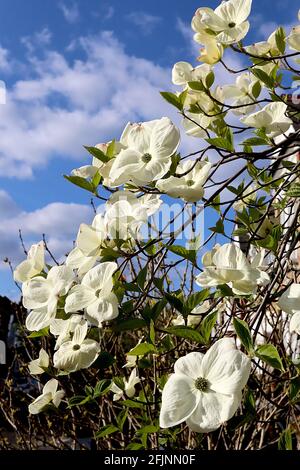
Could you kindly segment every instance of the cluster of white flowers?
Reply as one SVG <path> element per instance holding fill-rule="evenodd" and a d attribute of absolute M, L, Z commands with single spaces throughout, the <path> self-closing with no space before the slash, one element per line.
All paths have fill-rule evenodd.
<path fill-rule="evenodd" d="M 26 319 L 26 328 L 30 331 L 37 331 L 47 328 L 56 339 L 53 360 L 43 348 L 38 357 L 29 363 L 29 370 L 33 375 L 43 374 L 52 364 L 58 373 L 69 373 L 90 367 L 100 354 L 100 341 L 90 334 L 93 328 L 100 334 L 103 323 L 114 320 L 119 315 L 119 303 L 114 287 L 119 268 L 117 262 L 121 252 L 130 252 L 140 238 L 141 228 L 161 205 L 160 193 L 189 202 L 196 202 L 204 198 L 205 184 L 209 178 L 212 166 L 207 158 L 181 160 L 177 152 L 180 142 L 179 129 L 166 117 L 148 122 L 127 124 L 119 140 L 92 147 L 93 163 L 73 170 L 71 176 L 94 182 L 96 177 L 112 194 L 106 203 L 104 212 L 96 214 L 91 225 L 85 224 L 80 225 L 74 249 L 69 254 L 64 264 L 51 267 L 46 264 L 43 241 L 32 246 L 26 259 L 14 271 L 15 280 L 23 283 L 23 305 L 30 311 Z M 183 126 L 187 134 L 194 137 L 208 138 L 207 130 L 214 131 L 214 125 L 222 118 L 226 100 L 230 101 L 232 110 L 246 126 L 263 131 L 267 137 L 274 138 L 288 130 L 292 121 L 287 115 L 287 104 L 278 101 L 267 104 L 256 111 L 256 101 L 261 89 L 261 80 L 250 72 L 240 73 L 234 84 L 212 87 L 214 80 L 213 65 L 221 60 L 227 47 L 242 40 L 248 32 L 251 0 L 227 0 L 214 10 L 204 7 L 197 10 L 192 20 L 195 41 L 203 45 L 198 59 L 204 63 L 196 67 L 186 62 L 177 62 L 172 69 L 172 82 L 182 88 L 175 96 L 183 98 Z M 185 421 L 192 430 L 199 432 L 211 432 L 232 417 L 241 402 L 242 392 L 250 373 L 250 359 L 236 349 L 230 339 L 224 338 L 215 342 L 205 355 L 199 352 L 193 352 L 175 361 L 175 370 L 163 388 L 160 424 L 163 428 L 174 426 Z M 233 295 L 246 296 L 255 294 L 260 286 L 266 286 L 271 280 L 264 267 L 264 250 L 259 251 L 251 262 L 234 242 L 221 245 L 216 244 L 202 259 L 203 270 L 196 278 L 196 283 L 205 288 L 214 288 L 226 284 L 232 291 Z M 291 284 L 278 301 L 279 308 L 292 315 L 289 327 L 300 335 L 300 284 Z M 122 385 L 112 382 L 113 400 L 135 396 L 135 388 L 141 381 L 138 375 L 137 357 L 128 355 L 125 367 L 134 367 L 128 379 Z M 30 413 L 35 414 L 44 410 L 47 405 L 59 406 L 65 392 L 57 391 L 58 381 L 52 378 L 44 387 L 41 395 L 29 407 Z M 267 40 L 245 48 L 248 54 L 271 57 L 279 53 L 274 32 Z M 205 302 L 192 310 L 186 320 L 180 315 L 173 321 L 173 325 L 198 326 L 199 319 L 209 308 L 209 303 Z M 300 51 L 300 26 L 296 26 L 285 40 L 291 49 Z M 248 201 L 254 198 L 255 189 L 250 186 L 234 209 L 242 211 Z M 107 254 L 116 261 L 104 261 Z M 267 64 L 257 68 L 270 71 Z"/>

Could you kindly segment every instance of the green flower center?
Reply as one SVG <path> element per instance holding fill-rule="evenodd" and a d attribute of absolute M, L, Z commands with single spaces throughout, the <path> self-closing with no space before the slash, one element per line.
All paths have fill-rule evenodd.
<path fill-rule="evenodd" d="M 232 22 L 228 24 L 229 28 L 234 28 L 236 25 L 236 23 Z"/>
<path fill-rule="evenodd" d="M 146 153 L 142 156 L 142 160 L 145 164 L 146 163 L 150 162 L 152 158 L 151 154 L 147 153 Z"/>
<path fill-rule="evenodd" d="M 205 378 L 201 377 L 200 377 L 195 380 L 195 387 L 199 390 L 203 392 L 207 391 L 208 387 L 208 382 Z"/>
<path fill-rule="evenodd" d="M 76 351 L 80 349 L 80 345 L 79 344 L 75 344 L 73 347 L 73 350 Z"/>
<path fill-rule="evenodd" d="M 186 183 L 187 186 L 190 187 L 194 185 L 194 181 L 191 179 L 189 180 L 187 180 Z"/>

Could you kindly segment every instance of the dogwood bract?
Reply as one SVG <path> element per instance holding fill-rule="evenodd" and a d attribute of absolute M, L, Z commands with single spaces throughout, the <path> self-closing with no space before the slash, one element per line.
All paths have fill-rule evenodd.
<path fill-rule="evenodd" d="M 287 104 L 280 102 L 276 102 L 265 105 L 261 110 L 240 119 L 246 125 L 259 129 L 264 129 L 267 135 L 272 138 L 284 133 L 288 130 L 292 123 L 292 120 L 286 115 L 287 111 Z"/>
<path fill-rule="evenodd" d="M 177 166 L 176 172 L 179 176 L 171 176 L 167 179 L 163 179 L 157 182 L 156 186 L 160 191 L 164 192 L 173 197 L 180 197 L 188 202 L 195 202 L 201 199 L 204 194 L 204 190 L 203 186 L 207 179 L 211 168 L 211 163 L 206 161 L 200 162 L 196 162 L 191 160 L 187 160 Z"/>
<path fill-rule="evenodd" d="M 39 330 L 50 325 L 51 320 L 56 317 L 57 305 L 60 297 L 65 296 L 70 288 L 74 281 L 74 275 L 72 269 L 67 266 L 54 266 L 49 271 L 47 277 L 37 276 L 29 281 L 24 283 L 22 288 L 23 296 L 23 305 L 29 309 L 33 309 L 26 319 L 26 328 L 31 331 Z"/>
<path fill-rule="evenodd" d="M 238 107 L 236 109 L 232 109 L 233 113 L 238 115 L 241 114 L 245 114 L 249 113 L 255 109 L 256 105 L 255 103 L 257 96 L 254 96 L 254 87 L 257 87 L 258 81 L 256 77 L 251 73 L 247 72 L 242 74 L 237 77 L 235 84 L 229 85 L 225 85 L 221 87 L 221 91 L 225 100 L 232 100 L 232 106 Z"/>
<path fill-rule="evenodd" d="M 137 370 L 138 369 L 134 368 L 131 373 L 128 379 L 129 380 L 124 379 L 124 391 L 113 382 L 110 389 L 114 394 L 113 399 L 115 401 L 121 399 L 124 393 L 130 398 L 134 397 L 134 396 L 136 392 L 135 387 L 138 383 L 142 382 L 141 381 L 137 374 Z"/>
<path fill-rule="evenodd" d="M 278 306 L 284 311 L 292 316 L 290 322 L 290 332 L 296 331 L 295 332 L 300 335 L 300 284 L 292 283 L 288 288 L 281 296 L 278 301 Z"/>
<path fill-rule="evenodd" d="M 239 247 L 231 242 L 222 246 L 217 245 L 203 256 L 202 261 L 204 267 L 204 271 L 196 277 L 196 282 L 203 287 L 215 287 L 224 284 L 228 284 L 232 289 L 235 294 L 244 295 L 255 293 L 258 285 L 266 285 L 270 280 L 268 274 L 262 270 L 261 261 L 261 255 L 259 252 L 250 264 L 245 255 Z"/>
<path fill-rule="evenodd" d="M 210 8 L 204 7 L 198 9 L 195 14 L 192 21 L 192 26 L 193 30 L 200 34 L 204 31 L 209 30 L 218 42 L 227 45 L 232 44 L 239 41 L 245 37 L 249 29 L 249 23 L 247 19 L 250 13 L 251 9 L 252 0 L 229 0 L 223 2 L 214 10 Z"/>
<path fill-rule="evenodd" d="M 113 283 L 112 276 L 118 267 L 116 263 L 112 262 L 105 262 L 96 266 L 86 273 L 79 285 L 75 285 L 70 291 L 68 296 L 66 299 L 65 309 L 66 313 L 77 312 L 82 309 L 85 309 L 85 316 L 88 321 L 95 325 L 100 327 L 103 321 L 112 320 L 118 316 L 118 300 L 116 296 L 112 291 L 113 287 Z"/>
<path fill-rule="evenodd" d="M 47 405 L 52 404 L 56 407 L 58 407 L 61 401 L 65 394 L 66 393 L 62 390 L 57 391 L 58 385 L 58 381 L 55 379 L 50 379 L 44 386 L 42 391 L 42 395 L 38 397 L 30 404 L 28 408 L 30 414 L 37 414 L 43 411 Z"/>
<path fill-rule="evenodd" d="M 205 80 L 212 69 L 209 65 L 205 64 L 195 67 L 193 67 L 190 63 L 186 62 L 178 62 L 173 66 L 172 73 L 172 82 L 177 85 L 182 85 L 185 89 L 188 83 L 188 82 L 195 81 L 205 81 Z"/>
<path fill-rule="evenodd" d="M 55 349 L 58 349 L 62 343 L 71 339 L 71 335 L 74 331 L 78 324 L 85 324 L 86 322 L 82 315 L 74 314 L 69 317 L 69 318 L 64 320 L 59 318 L 56 318 L 50 322 L 50 333 L 57 337 L 55 345 Z"/>
<path fill-rule="evenodd" d="M 42 348 L 39 353 L 39 355 L 38 359 L 32 360 L 28 365 L 29 370 L 31 374 L 36 375 L 43 374 L 45 371 L 49 366 L 49 356 L 47 352 Z"/>
<path fill-rule="evenodd" d="M 243 389 L 249 378 L 251 364 L 250 359 L 241 352 L 235 349 L 233 341 L 227 337 L 219 340 L 209 349 L 205 355 L 199 352 L 192 352 L 176 361 L 174 367 L 174 372 L 167 381 L 162 393 L 162 402 L 160 414 L 160 427 L 165 428 L 175 426 L 185 421 L 192 431 L 204 433 L 214 431 L 234 415 L 241 401 Z"/>
<path fill-rule="evenodd" d="M 53 357 L 54 366 L 58 369 L 69 372 L 72 372 L 89 367 L 96 359 L 100 351 L 99 343 L 92 339 L 86 338 L 88 326 L 86 321 L 83 325 L 79 324 L 76 326 L 71 340 L 63 342 L 55 353 Z"/>
<path fill-rule="evenodd" d="M 144 185 L 160 178 L 166 174 L 170 167 L 172 162 L 171 157 L 176 151 L 179 145 L 180 139 L 179 129 L 166 117 L 160 119 L 143 123 L 127 124 L 120 140 L 123 145 L 128 148 L 121 151 L 112 164 L 111 172 L 111 176 L 114 185 L 121 185 L 130 181 L 137 185 Z"/>
<path fill-rule="evenodd" d="M 18 282 L 25 282 L 29 280 L 33 277 L 40 273 L 44 269 L 45 263 L 44 248 L 44 244 L 42 241 L 37 244 L 33 244 L 27 254 L 27 259 L 22 262 L 15 268 L 14 273 L 14 280 Z"/>

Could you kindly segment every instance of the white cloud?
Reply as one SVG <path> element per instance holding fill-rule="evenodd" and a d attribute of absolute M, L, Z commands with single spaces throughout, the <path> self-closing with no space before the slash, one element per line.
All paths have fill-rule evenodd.
<path fill-rule="evenodd" d="M 7 72 L 11 70 L 11 63 L 9 59 L 9 51 L 0 45 L 0 68 L 1 72 Z"/>
<path fill-rule="evenodd" d="M 70 5 L 68 3 L 68 5 L 62 2 L 60 4 L 59 2 L 59 7 L 61 10 L 67 22 L 73 24 L 77 22 L 79 20 L 80 16 L 78 5 L 77 3 L 74 3 Z"/>
<path fill-rule="evenodd" d="M 46 234 L 48 245 L 55 256 L 60 259 L 68 252 L 72 249 L 72 242 L 76 237 L 79 225 L 83 222 L 91 223 L 93 216 L 93 211 L 91 206 L 79 204 L 55 202 L 31 212 L 26 212 L 19 208 L 6 191 L 0 190 L 0 211 L 1 215 L 0 238 L 0 261 L 8 257 L 14 266 L 24 258 L 24 253 L 19 238 L 19 230 L 21 230 L 24 241 L 27 248 L 42 239 L 42 235 Z M 0 262 L 0 266 L 2 269 L 8 266 Z"/>
<path fill-rule="evenodd" d="M 132 12 L 126 15 L 126 19 L 131 22 L 140 29 L 141 32 L 145 35 L 151 34 L 156 27 L 158 26 L 162 19 L 161 17 L 150 14 L 145 12 L 140 11 L 138 12 Z"/>
<path fill-rule="evenodd" d="M 64 157 L 77 160 L 82 156 L 82 144 L 94 144 L 119 136 L 122 129 L 128 120 L 146 120 L 172 113 L 172 108 L 159 96 L 159 90 L 170 89 L 170 71 L 147 60 L 128 55 L 121 44 L 112 33 L 106 31 L 95 37 L 82 37 L 73 44 L 72 56 L 77 53 L 81 58 L 71 62 L 62 54 L 46 48 L 42 59 L 30 52 L 27 65 L 32 77 L 19 80 L 7 91 L 7 105 L 0 107 L 1 136 L 0 149 L 0 175 L 21 178 L 30 178 L 35 170 L 46 166 L 51 158 Z M 12 142 L 22 142 L 22 145 L 12 145 Z"/>
<path fill-rule="evenodd" d="M 52 34 L 49 29 L 46 27 L 41 30 L 36 32 L 30 36 L 25 36 L 21 38 L 21 42 L 26 48 L 29 54 L 33 54 L 36 49 L 41 47 L 42 48 L 50 44 L 52 38 Z"/>

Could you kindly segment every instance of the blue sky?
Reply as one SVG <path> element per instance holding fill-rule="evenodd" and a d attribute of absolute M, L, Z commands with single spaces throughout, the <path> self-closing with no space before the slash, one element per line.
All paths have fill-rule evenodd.
<path fill-rule="evenodd" d="M 0 12 L 2 20 L 0 38 L 0 77 L 7 85 L 7 104 L 0 106 L 0 221 L 0 260 L 7 256 L 16 264 L 23 257 L 18 238 L 18 229 L 21 228 L 27 245 L 40 240 L 43 232 L 47 235 L 50 247 L 60 256 L 68 251 L 75 236 L 80 222 L 91 220 L 92 216 L 88 195 L 66 182 L 61 175 L 76 167 L 89 163 L 89 159 L 82 148 L 83 144 L 91 145 L 117 137 L 128 120 L 147 120 L 167 115 L 178 121 L 176 114 L 160 97 L 158 91 L 171 89 L 170 70 L 175 61 L 186 60 L 195 63 L 196 49 L 192 44 L 189 24 L 195 9 L 201 4 L 196 1 L 153 0 L 146 2 L 131 0 L 102 1 L 98 0 L 57 1 L 53 0 L 0 0 Z M 247 38 L 246 43 L 265 39 L 278 23 L 290 25 L 296 22 L 298 5 L 294 0 L 254 0 L 250 19 L 253 29 Z M 2 262 L 0 266 L 0 295 L 17 296 L 17 291 L 11 280 L 9 271 Z M 197 140 L 184 141 L 185 150 L 197 150 Z M 217 7 L 218 2 L 208 0 L 201 5 Z"/>

